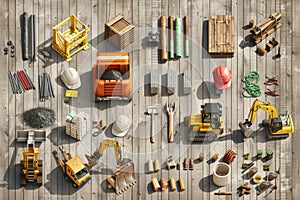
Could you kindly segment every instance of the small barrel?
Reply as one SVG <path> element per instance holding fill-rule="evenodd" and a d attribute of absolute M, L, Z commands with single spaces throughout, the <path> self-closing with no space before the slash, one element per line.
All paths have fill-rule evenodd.
<path fill-rule="evenodd" d="M 160 164 L 158 159 L 155 159 L 154 162 L 154 170 L 155 172 L 159 172 L 160 170 Z"/>
<path fill-rule="evenodd" d="M 160 180 L 161 190 L 164 191 L 168 189 L 168 184 L 166 180 L 164 179 L 166 178 L 161 178 Z"/>
<path fill-rule="evenodd" d="M 157 179 L 155 178 L 152 179 L 152 183 L 154 190 L 154 191 L 158 191 L 161 187 Z"/>
<path fill-rule="evenodd" d="M 115 180 L 111 177 L 107 178 L 107 180 L 108 184 L 109 182 L 108 187 L 110 189 L 115 187 Z"/>
<path fill-rule="evenodd" d="M 254 27 L 254 21 L 255 20 L 251 19 L 249 21 L 249 27 L 252 28 Z"/>
<path fill-rule="evenodd" d="M 175 191 L 176 189 L 176 184 L 174 178 L 170 178 L 170 182 L 169 180 L 170 183 L 170 187 L 171 191 Z"/>
<path fill-rule="evenodd" d="M 183 167 L 184 165 L 183 169 L 186 170 L 188 169 L 189 163 L 189 158 L 184 158 L 184 160 Z"/>
<path fill-rule="evenodd" d="M 201 163 L 204 159 L 204 155 L 205 154 L 201 153 L 199 155 L 199 160 Z"/>
<path fill-rule="evenodd" d="M 161 39 L 161 62 L 165 63 L 168 59 L 167 48 L 167 41 L 166 24 L 166 16 L 161 16 L 160 20 L 161 32 L 160 31 Z"/>
<path fill-rule="evenodd" d="M 189 163 L 189 169 L 192 170 L 194 169 L 194 159 L 192 158 L 190 158 Z"/>
<path fill-rule="evenodd" d="M 183 191 L 185 190 L 185 187 L 183 178 L 179 178 L 179 180 L 180 190 Z"/>

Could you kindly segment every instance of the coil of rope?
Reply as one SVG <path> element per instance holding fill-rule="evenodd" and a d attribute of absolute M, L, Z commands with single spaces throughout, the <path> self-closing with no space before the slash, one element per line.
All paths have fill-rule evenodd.
<path fill-rule="evenodd" d="M 261 90 L 259 85 L 257 84 L 259 79 L 259 75 L 258 72 L 254 71 L 253 71 L 248 74 L 248 75 L 243 77 L 241 80 L 241 81 L 245 83 L 245 87 L 243 87 L 243 91 L 241 92 L 242 96 L 246 98 L 250 98 L 259 97 L 261 94 Z M 248 95 L 246 94 L 244 93 L 248 93 Z"/>

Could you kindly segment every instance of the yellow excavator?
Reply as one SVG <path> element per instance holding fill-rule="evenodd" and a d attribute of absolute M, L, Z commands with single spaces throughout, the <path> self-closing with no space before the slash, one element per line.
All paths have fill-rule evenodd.
<path fill-rule="evenodd" d="M 59 155 L 57 151 L 53 152 L 54 156 L 57 160 L 63 170 L 65 179 L 69 182 L 72 182 L 72 186 L 76 188 L 81 186 L 88 181 L 91 177 L 89 170 L 97 164 L 105 149 L 110 148 L 114 148 L 115 155 L 117 162 L 117 167 L 118 169 L 116 173 L 110 177 L 106 178 L 109 183 L 108 187 L 115 189 L 117 194 L 120 194 L 136 183 L 136 181 L 134 178 L 134 166 L 133 162 L 129 159 L 122 159 L 121 152 L 121 145 L 119 142 L 111 140 L 105 140 L 100 143 L 99 148 L 90 156 L 86 155 L 87 161 L 88 159 L 88 164 L 84 164 L 78 157 L 72 157 L 71 153 L 67 153 L 61 146 L 60 149 L 63 155 L 63 160 Z"/>
<path fill-rule="evenodd" d="M 269 133 L 269 137 L 270 139 L 277 138 L 287 138 L 290 134 L 294 133 L 294 126 L 293 121 L 291 115 L 284 114 L 278 115 L 276 108 L 269 103 L 267 102 L 259 102 L 257 98 L 253 103 L 253 104 L 249 112 L 248 117 L 245 121 L 246 122 L 241 122 L 240 121 L 239 126 L 246 137 L 250 137 L 253 131 L 252 131 L 250 127 L 251 127 L 256 116 L 258 111 L 261 109 L 268 113 L 269 113 L 269 119 L 267 124 L 268 124 L 270 135 Z"/>

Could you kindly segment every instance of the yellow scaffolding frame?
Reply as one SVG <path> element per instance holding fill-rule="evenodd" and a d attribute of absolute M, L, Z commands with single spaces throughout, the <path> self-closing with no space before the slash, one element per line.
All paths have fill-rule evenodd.
<path fill-rule="evenodd" d="M 72 14 L 71 16 L 66 19 L 62 22 L 52 28 L 53 32 L 52 44 L 52 48 L 56 51 L 64 58 L 68 61 L 70 61 L 72 56 L 79 52 L 81 49 L 86 50 L 88 49 L 88 45 L 87 41 L 89 28 L 78 19 Z M 70 22 L 70 26 L 65 31 L 61 33 L 58 29 L 62 28 L 65 25 Z M 82 30 L 77 26 L 77 22 L 78 22 L 78 24 L 82 26 Z"/>

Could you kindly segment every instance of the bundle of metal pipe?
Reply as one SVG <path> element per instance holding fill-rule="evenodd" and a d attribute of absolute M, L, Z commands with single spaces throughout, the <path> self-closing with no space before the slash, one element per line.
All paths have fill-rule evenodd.
<path fill-rule="evenodd" d="M 21 37 L 22 53 L 22 57 L 24 61 L 29 59 L 32 61 L 34 61 L 36 56 L 36 50 L 35 46 L 36 46 L 35 26 L 35 15 L 31 15 L 28 19 L 28 13 L 26 12 L 24 12 L 21 17 L 20 19 L 21 21 Z M 29 18 L 29 23 L 28 21 Z"/>
<path fill-rule="evenodd" d="M 44 74 L 38 76 L 39 93 L 39 97 L 40 101 L 44 101 L 51 98 L 54 98 L 54 92 L 51 80 L 50 75 L 46 73 L 42 73 Z"/>
<path fill-rule="evenodd" d="M 26 70 L 27 69 L 22 69 L 22 70 L 15 72 L 13 72 L 9 71 L 8 74 L 9 83 L 10 83 L 13 93 L 14 94 L 21 94 L 21 93 L 26 91 L 27 90 L 34 89 L 35 91 L 35 87 Z"/>

